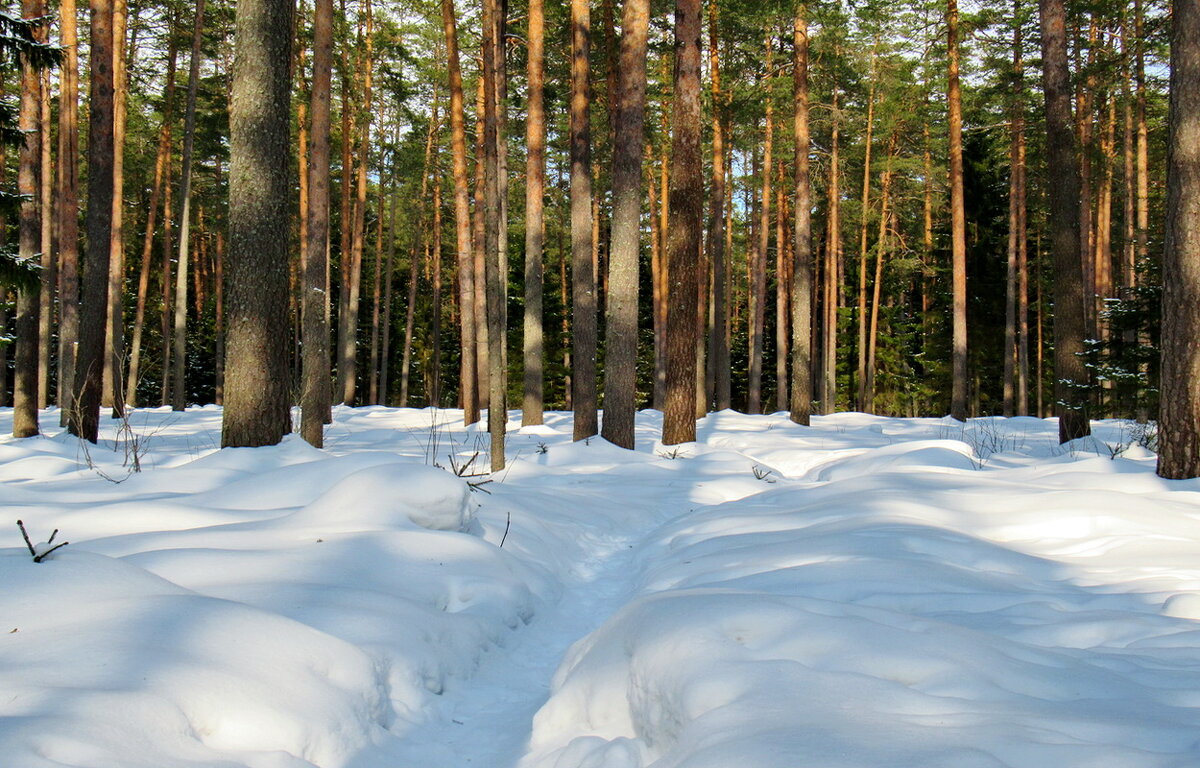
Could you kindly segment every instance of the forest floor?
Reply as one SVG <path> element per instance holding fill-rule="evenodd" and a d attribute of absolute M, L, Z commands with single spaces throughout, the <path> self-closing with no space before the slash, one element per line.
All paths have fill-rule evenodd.
<path fill-rule="evenodd" d="M 57 411 L 43 412 L 44 437 L 0 443 L 0 659 L 0 761 L 8 768 L 468 768 L 1179 768 L 1200 764 L 1200 483 L 1158 479 L 1140 427 L 1124 421 L 1096 422 L 1094 437 L 1058 447 L 1054 421 L 1033 419 L 894 419 L 846 412 L 797 427 L 782 414 L 755 417 L 724 411 L 700 421 L 698 442 L 671 449 L 656 443 L 662 417 L 649 410 L 638 417 L 638 451 L 623 451 L 598 438 L 573 444 L 570 414 L 548 413 L 545 426 L 522 429 L 512 413 L 508 470 L 483 477 L 487 436 L 452 410 L 337 408 L 322 451 L 291 436 L 277 447 L 218 451 L 221 410 L 211 406 L 186 411 L 137 410 L 123 426 L 105 419 L 102 443 L 91 450 L 57 429 Z M 39 543 L 55 529 L 70 544 L 34 564 L 14 523 L 19 518 Z M 0 408 L 0 435 L 11 431 L 12 410 Z"/>

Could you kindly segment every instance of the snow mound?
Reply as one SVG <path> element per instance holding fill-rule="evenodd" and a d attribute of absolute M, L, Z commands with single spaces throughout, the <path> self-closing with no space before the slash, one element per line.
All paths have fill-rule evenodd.
<path fill-rule="evenodd" d="M 360 470 L 349 474 L 294 516 L 291 523 L 319 527 L 335 526 L 338 531 L 391 530 L 404 521 L 421 528 L 446 531 L 466 531 L 472 521 L 474 508 L 469 487 L 464 480 L 438 468 L 409 463 L 389 463 Z"/>

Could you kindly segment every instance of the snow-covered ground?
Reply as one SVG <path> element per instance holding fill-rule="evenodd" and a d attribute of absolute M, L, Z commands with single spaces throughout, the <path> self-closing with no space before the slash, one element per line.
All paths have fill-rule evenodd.
<path fill-rule="evenodd" d="M 338 408 L 322 452 L 292 437 L 276 448 L 219 450 L 220 409 L 138 410 L 129 424 L 139 442 L 114 447 L 115 423 L 92 451 L 50 426 L 47 437 L 18 441 L 0 436 L 0 764 L 7 768 L 468 768 L 1182 768 L 1200 763 L 1200 481 L 1163 481 L 1129 423 L 1096 423 L 1096 439 L 1059 448 L 1054 423 L 1031 419 L 893 419 L 845 413 L 795 427 L 782 414 L 752 417 L 724 411 L 701 421 L 699 442 L 677 449 L 658 446 L 659 414 L 639 415 L 639 451 L 622 451 L 599 439 L 572 444 L 570 414 L 547 414 L 547 426 L 522 430 L 514 411 L 507 469 L 476 489 L 446 470 L 485 467 L 486 434 L 462 427 L 460 411 Z M 69 544 L 35 565 L 20 538 L 18 518 L 38 543 L 56 528 Z M 0 435 L 11 431 L 11 410 L 0 410 Z M 143 471 L 128 473 L 127 454 L 137 453 Z"/>

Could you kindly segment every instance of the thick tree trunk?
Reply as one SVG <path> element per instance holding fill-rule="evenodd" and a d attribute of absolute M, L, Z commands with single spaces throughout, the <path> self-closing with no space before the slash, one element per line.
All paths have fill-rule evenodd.
<path fill-rule="evenodd" d="M 506 228 L 501 197 L 501 164 L 499 155 L 502 144 L 499 97 L 502 91 L 500 80 L 503 71 L 504 45 L 503 1 L 484 0 L 484 110 L 485 212 L 484 245 L 488 337 L 490 466 L 493 473 L 505 467 L 505 438 L 507 423 L 506 380 L 504 355 L 505 337 L 504 308 L 506 275 L 501 274 L 501 229 Z"/>
<path fill-rule="evenodd" d="M 592 258 L 593 242 L 592 217 L 592 183 L 589 93 L 590 12 L 588 0 L 571 0 L 571 31 L 570 146 L 571 165 L 570 184 L 572 275 L 572 397 L 574 409 L 574 440 L 581 440 L 597 434 L 596 369 L 596 288 L 594 283 Z"/>
<path fill-rule="evenodd" d="M 1060 443 L 1091 434 L 1086 410 L 1088 375 L 1082 359 L 1085 324 L 1083 275 L 1080 257 L 1079 166 L 1070 102 L 1070 75 L 1068 67 L 1064 0 L 1040 0 L 1043 71 L 1047 132 L 1046 145 L 1049 176 L 1057 181 L 1049 189 L 1049 222 L 1054 258 L 1054 310 L 1055 394 L 1059 416 Z"/>
<path fill-rule="evenodd" d="M 461 386 L 465 425 L 479 420 L 479 402 L 476 345 L 477 322 L 474 309 L 475 278 L 471 239 L 471 217 L 469 204 L 463 87 L 458 45 L 455 8 L 452 0 L 441 0 L 441 10 L 447 53 L 450 93 L 451 150 L 454 186 L 456 257 L 459 279 L 461 356 Z M 532 0 L 530 7 L 530 40 L 531 74 L 537 44 L 533 39 L 534 15 L 540 0 Z M 535 111 L 534 98 L 540 99 L 540 88 L 536 97 L 532 95 L 532 84 L 529 109 L 531 118 Z M 536 183 L 531 172 L 528 183 L 531 188 Z M 531 141 L 529 150 L 532 157 L 535 149 Z"/>
<path fill-rule="evenodd" d="M 957 0 L 948 0 L 946 13 L 949 58 L 948 73 L 949 151 L 951 201 L 952 309 L 952 379 L 951 416 L 961 421 L 966 421 L 968 410 L 967 323 L 967 297 L 965 212 L 963 178 L 961 93 L 959 84 L 958 13 Z"/>
<path fill-rule="evenodd" d="M 23 196 L 18 219 L 19 257 L 27 261 L 36 261 L 40 243 L 39 204 L 49 201 L 39 201 L 38 166 L 40 158 L 40 140 L 38 128 L 41 92 L 41 78 L 33 65 L 21 57 L 21 92 L 17 126 L 25 135 L 18 152 L 18 193 Z M 40 287 L 29 286 L 18 288 L 16 304 L 13 397 L 13 438 L 35 437 L 39 433 L 38 412 L 38 368 Z M 28 19 L 42 16 L 45 10 L 40 0 L 22 0 L 21 16 Z"/>
<path fill-rule="evenodd" d="M 811 185 L 809 173 L 809 155 L 810 149 L 808 63 L 809 40 L 806 5 L 801 4 L 794 19 L 793 108 L 794 165 L 795 169 L 793 241 L 792 319 L 790 419 L 797 424 L 809 426 L 813 396 L 812 387 L 812 246 L 811 223 Z"/>
<path fill-rule="evenodd" d="M 290 61 L 293 0 L 240 0 L 237 6 L 232 98 L 230 107 L 229 252 L 226 400 L 223 417 L 222 447 L 276 444 L 290 429 L 288 355 L 286 343 L 288 293 L 287 276 L 289 256 L 288 213 L 290 194 L 290 72 L 280 63 Z"/>
<path fill-rule="evenodd" d="M 667 373 L 662 441 L 667 446 L 696 440 L 695 342 L 697 307 L 697 265 L 703 228 L 703 184 L 701 151 L 700 54 L 701 0 L 675 0 L 675 90 L 672 120 L 672 160 L 669 202 L 671 226 L 667 233 L 667 267 L 668 281 L 666 359 Z"/>
<path fill-rule="evenodd" d="M 104 357 L 104 334 L 107 303 L 112 195 L 113 127 L 113 41 L 112 24 L 113 8 L 111 0 L 91 0 L 90 81 L 88 147 L 88 199 L 85 226 L 88 244 L 82 291 L 78 352 L 76 360 L 75 381 L 76 400 L 69 426 L 71 433 L 91 442 L 97 441 Z"/>
<path fill-rule="evenodd" d="M 636 383 L 639 262 L 641 235 L 641 188 L 645 106 L 647 41 L 650 9 L 649 0 L 625 0 L 622 13 L 622 30 L 614 120 L 612 250 L 610 257 L 607 302 L 605 387 L 603 437 L 618 446 L 633 449 L 636 403 Z"/>
<path fill-rule="evenodd" d="M 546 137 L 544 95 L 544 0 L 530 0 L 528 20 L 528 94 L 526 136 L 527 153 L 526 178 L 525 245 L 523 343 L 524 376 L 523 381 L 522 426 L 542 425 L 544 406 L 544 372 L 543 291 L 545 166 Z"/>
<path fill-rule="evenodd" d="M 1200 377 L 1200 226 L 1196 217 L 1200 216 L 1200 93 L 1194 85 L 1200 77 L 1200 9 L 1194 3 L 1174 4 L 1171 37 L 1170 135 L 1168 148 L 1167 223 L 1163 268 L 1162 384 L 1161 389 L 1158 475 L 1166 478 L 1181 479 L 1200 476 L 1200 392 L 1195 384 Z"/>
<path fill-rule="evenodd" d="M 60 4 L 61 29 L 60 38 L 65 54 L 60 76 L 57 212 L 59 218 L 58 231 L 59 255 L 59 332 L 57 401 L 60 408 L 60 426 L 67 426 L 76 403 L 75 364 L 79 331 L 78 134 L 78 64 L 76 7 L 75 0 L 62 0 Z"/>

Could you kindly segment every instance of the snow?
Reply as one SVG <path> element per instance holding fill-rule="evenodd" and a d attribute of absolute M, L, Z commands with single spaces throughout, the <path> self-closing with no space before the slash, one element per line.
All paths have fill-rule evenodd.
<path fill-rule="evenodd" d="M 469 768 L 1180 768 L 1200 763 L 1200 481 L 1163 481 L 1132 423 L 1096 422 L 1094 437 L 1059 447 L 1055 421 L 1032 419 L 893 419 L 846 412 L 797 427 L 782 414 L 747 416 L 724 410 L 699 422 L 699 442 L 678 447 L 657 444 L 662 414 L 640 413 L 637 452 L 624 451 L 598 439 L 572 444 L 570 414 L 549 413 L 543 426 L 526 428 L 510 413 L 509 468 L 485 478 L 487 434 L 450 409 L 337 408 L 322 451 L 292 436 L 273 448 L 218 450 L 221 409 L 138 410 L 130 420 L 137 448 L 120 443 L 113 422 L 91 450 L 51 426 L 44 437 L 0 443 L 0 606 L 0 760 L 6 768 Z M 42 552 L 52 530 L 70 543 L 35 565 L 14 523 L 19 518 Z M 0 408 L 0 433 L 10 433 L 12 411 Z M 125 467 L 129 450 L 139 454 L 141 473 Z"/>

